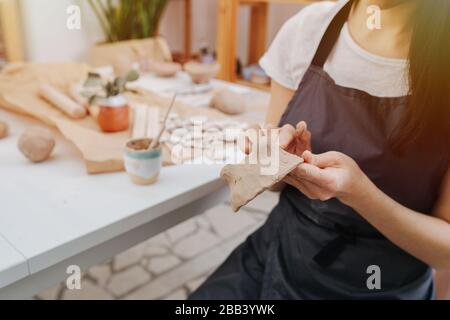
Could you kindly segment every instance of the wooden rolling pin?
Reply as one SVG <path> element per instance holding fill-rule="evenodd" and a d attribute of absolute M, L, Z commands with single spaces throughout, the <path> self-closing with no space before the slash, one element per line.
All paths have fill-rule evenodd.
<path fill-rule="evenodd" d="M 42 98 L 50 103 L 68 116 L 74 119 L 79 119 L 85 117 L 87 114 L 87 110 L 81 105 L 77 103 L 70 98 L 54 87 L 50 85 L 46 84 L 41 84 L 39 90 L 39 94 Z"/>

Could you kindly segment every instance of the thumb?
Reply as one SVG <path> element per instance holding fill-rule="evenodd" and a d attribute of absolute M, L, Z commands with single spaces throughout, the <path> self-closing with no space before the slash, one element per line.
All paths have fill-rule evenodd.
<path fill-rule="evenodd" d="M 339 153 L 337 152 L 328 152 L 320 154 L 315 155 L 309 151 L 305 151 L 302 156 L 306 163 L 308 163 L 316 166 L 320 168 L 324 168 L 336 165 L 336 164 L 340 163 L 341 158 Z"/>

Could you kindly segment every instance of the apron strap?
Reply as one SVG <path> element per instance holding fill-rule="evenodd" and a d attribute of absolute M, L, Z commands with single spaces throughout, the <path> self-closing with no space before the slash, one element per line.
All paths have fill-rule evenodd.
<path fill-rule="evenodd" d="M 354 0 L 350 0 L 338 13 L 334 18 L 328 27 L 319 45 L 315 55 L 312 62 L 312 65 L 323 68 L 323 67 L 337 40 L 343 27 L 347 20 L 351 10 Z"/>

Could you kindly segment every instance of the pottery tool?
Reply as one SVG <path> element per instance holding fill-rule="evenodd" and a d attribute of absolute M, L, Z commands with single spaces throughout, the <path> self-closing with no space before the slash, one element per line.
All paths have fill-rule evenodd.
<path fill-rule="evenodd" d="M 152 139 L 158 138 L 157 137 L 160 130 L 160 108 L 156 107 L 149 107 L 147 111 L 147 120 L 146 137 Z"/>
<path fill-rule="evenodd" d="M 143 104 L 137 104 L 133 106 L 133 127 L 132 138 L 135 139 L 144 138 L 146 134 L 147 128 L 147 112 L 148 108 L 147 105 Z"/>
<path fill-rule="evenodd" d="M 171 111 L 172 110 L 175 103 L 176 98 L 176 94 L 175 94 L 167 111 L 163 120 L 160 131 L 158 135 L 155 139 L 153 139 L 151 144 L 149 148 L 150 150 L 155 148 L 159 143 L 160 139 L 164 132 L 165 131 L 168 118 Z"/>

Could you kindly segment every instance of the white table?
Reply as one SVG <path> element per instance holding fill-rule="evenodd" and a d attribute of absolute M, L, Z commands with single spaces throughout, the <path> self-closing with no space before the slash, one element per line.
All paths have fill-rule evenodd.
<path fill-rule="evenodd" d="M 0 109 L 0 119 L 6 120 L 11 126 L 10 136 L 0 141 L 0 299 L 27 298 L 67 278 L 67 266 L 76 265 L 84 269 L 101 262 L 225 200 L 228 192 L 223 181 L 219 180 L 220 165 L 186 165 L 164 168 L 157 184 L 145 187 L 133 185 L 125 173 L 116 173 L 91 176 L 87 175 L 80 153 L 56 131 L 57 145 L 51 160 L 40 164 L 32 164 L 23 157 L 16 146 L 19 135 L 26 126 L 39 123 L 31 119 L 13 114 Z"/>

